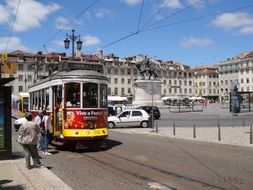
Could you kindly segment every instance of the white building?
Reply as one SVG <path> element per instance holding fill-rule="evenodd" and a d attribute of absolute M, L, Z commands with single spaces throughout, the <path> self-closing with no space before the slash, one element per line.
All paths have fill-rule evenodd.
<path fill-rule="evenodd" d="M 229 95 L 231 91 L 232 85 L 235 80 L 237 80 L 239 85 L 238 88 L 239 91 L 244 92 L 248 91 L 253 91 L 253 52 L 246 52 L 225 61 L 220 62 L 218 65 L 219 78 L 220 88 L 220 101 L 222 102 L 228 100 L 229 100 Z"/>
<path fill-rule="evenodd" d="M 192 69 L 194 73 L 194 85 L 195 95 L 197 96 L 201 96 L 205 98 L 210 99 L 217 100 L 219 96 L 219 77 L 217 69 L 217 66 L 200 66 L 202 67 L 197 67 Z"/>

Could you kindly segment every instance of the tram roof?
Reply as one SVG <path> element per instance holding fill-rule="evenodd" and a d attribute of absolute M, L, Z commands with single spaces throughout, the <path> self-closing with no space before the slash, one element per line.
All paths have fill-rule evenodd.
<path fill-rule="evenodd" d="M 105 75 L 100 73 L 96 71 L 90 70 L 73 70 L 69 71 L 62 71 L 55 73 L 54 72 L 51 76 L 41 80 L 29 86 L 30 87 L 31 87 L 44 83 L 48 81 L 59 79 L 75 79 L 73 78 L 80 79 L 88 78 L 95 79 L 99 79 L 108 80 L 108 79 Z"/>

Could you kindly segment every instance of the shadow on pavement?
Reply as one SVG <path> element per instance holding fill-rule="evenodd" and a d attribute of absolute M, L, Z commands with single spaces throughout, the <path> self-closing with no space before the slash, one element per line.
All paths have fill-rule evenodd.
<path fill-rule="evenodd" d="M 18 190 L 24 190 L 25 188 L 21 185 L 16 185 L 8 186 L 8 182 L 9 183 L 13 182 L 13 180 L 3 179 L 5 180 L 0 180 L 0 189 L 3 190 L 15 190 L 13 189 Z"/>

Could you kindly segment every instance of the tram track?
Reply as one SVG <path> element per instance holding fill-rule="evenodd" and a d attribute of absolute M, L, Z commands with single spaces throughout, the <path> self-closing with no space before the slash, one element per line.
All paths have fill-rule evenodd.
<path fill-rule="evenodd" d="M 221 177 L 213 174 L 213 178 L 219 178 L 219 182 L 223 183 L 224 186 L 219 185 L 210 183 L 207 181 L 201 180 L 200 178 L 196 178 L 177 173 L 173 171 L 170 171 L 149 165 L 117 155 L 113 153 L 107 152 L 90 152 L 87 154 L 82 154 L 83 158 L 91 160 L 96 163 L 97 163 L 105 169 L 114 172 L 125 175 L 130 175 L 134 177 L 144 181 L 144 183 L 148 186 L 155 183 L 160 185 L 161 189 L 192 189 L 199 190 L 208 189 L 227 190 L 229 185 L 231 187 L 228 189 L 233 189 L 237 190 L 238 188 L 227 181 L 227 179 Z"/>
<path fill-rule="evenodd" d="M 65 176 L 61 176 L 67 183 L 74 183 L 74 189 L 84 189 L 79 185 L 86 181 L 89 186 L 85 189 L 100 189 L 107 184 L 109 190 L 119 189 L 123 190 L 128 189 L 142 190 L 143 189 L 156 189 L 169 190 L 173 189 L 184 190 L 207 190 L 211 189 L 224 190 L 228 190 L 251 189 L 250 177 L 251 173 L 250 165 L 243 161 L 252 159 L 252 154 L 247 149 L 243 149 L 221 146 L 216 146 L 206 143 L 200 143 L 188 141 L 183 141 L 166 138 L 151 137 L 143 135 L 128 135 L 111 131 L 110 139 L 107 139 L 108 148 L 104 151 L 98 150 L 89 150 L 77 152 L 61 151 L 57 154 L 55 154 L 56 158 L 50 157 L 48 158 L 54 160 L 62 159 L 61 163 L 52 162 L 48 165 L 54 165 L 56 173 Z M 65 163 L 69 163 L 65 170 L 60 168 Z M 238 156 L 245 153 L 246 159 Z M 94 179 L 100 182 L 93 184 Z"/>

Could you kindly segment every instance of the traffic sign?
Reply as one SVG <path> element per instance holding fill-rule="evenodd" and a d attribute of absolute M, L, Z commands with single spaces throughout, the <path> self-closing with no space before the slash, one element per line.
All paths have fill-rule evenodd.
<path fill-rule="evenodd" d="M 148 84 L 148 89 L 151 94 L 153 94 L 156 89 L 156 85 L 152 79 Z"/>

